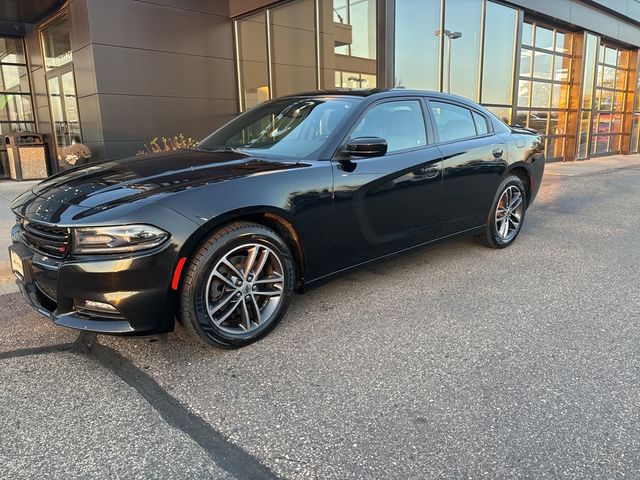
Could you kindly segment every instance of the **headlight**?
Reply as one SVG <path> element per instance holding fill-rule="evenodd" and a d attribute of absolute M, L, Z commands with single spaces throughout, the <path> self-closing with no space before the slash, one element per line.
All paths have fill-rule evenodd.
<path fill-rule="evenodd" d="M 127 225 L 125 226 L 87 227 L 73 229 L 73 252 L 77 254 L 94 254 L 127 253 L 149 249 L 158 246 L 168 239 L 170 235 L 162 229 L 148 225 Z"/>

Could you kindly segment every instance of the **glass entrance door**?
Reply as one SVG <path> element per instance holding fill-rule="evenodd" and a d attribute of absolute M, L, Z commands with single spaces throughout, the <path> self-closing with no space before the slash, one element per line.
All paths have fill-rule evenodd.
<path fill-rule="evenodd" d="M 51 108 L 54 126 L 57 155 L 58 168 L 64 169 L 70 166 L 66 161 L 65 148 L 73 144 L 82 143 L 82 139 L 78 111 L 78 106 L 73 73 L 70 66 L 67 68 L 59 70 L 52 74 L 48 74 L 47 78 Z"/>
<path fill-rule="evenodd" d="M 55 138 L 56 162 L 56 170 L 63 170 L 74 165 L 77 159 L 73 160 L 73 156 L 67 154 L 67 148 L 73 144 L 82 143 L 82 137 L 73 69 L 73 60 L 71 46 L 68 14 L 65 12 L 45 26 L 41 33 L 45 68 L 50 107 L 53 125 L 53 134 Z"/>

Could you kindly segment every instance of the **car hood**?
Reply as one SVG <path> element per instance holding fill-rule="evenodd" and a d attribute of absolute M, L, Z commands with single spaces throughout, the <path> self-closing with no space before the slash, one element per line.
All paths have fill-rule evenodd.
<path fill-rule="evenodd" d="M 52 202 L 89 208 L 107 208 L 123 203 L 131 203 L 145 198 L 157 200 L 164 196 L 203 185 L 247 176 L 258 173 L 294 168 L 297 162 L 268 160 L 254 157 L 239 152 L 223 151 L 210 152 L 185 150 L 131 158 L 89 165 L 61 173 L 39 184 L 32 189 L 32 194 Z"/>

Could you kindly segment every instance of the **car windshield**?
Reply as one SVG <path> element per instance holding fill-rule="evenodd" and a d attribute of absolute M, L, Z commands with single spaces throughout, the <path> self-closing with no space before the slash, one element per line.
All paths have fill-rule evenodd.
<path fill-rule="evenodd" d="M 341 125 L 358 99 L 347 97 L 342 98 L 289 98 L 267 103 L 246 112 L 205 139 L 197 147 L 202 150 L 240 150 L 253 155 L 277 156 L 300 158 L 308 158 L 323 148 L 328 138 L 337 127 Z"/>

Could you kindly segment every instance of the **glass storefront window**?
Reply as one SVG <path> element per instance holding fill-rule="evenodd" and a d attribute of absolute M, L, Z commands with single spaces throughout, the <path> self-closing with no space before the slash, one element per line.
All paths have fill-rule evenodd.
<path fill-rule="evenodd" d="M 533 28 L 532 24 L 528 23 L 524 23 L 522 27 L 522 43 L 523 45 L 532 46 L 533 44 Z"/>
<path fill-rule="evenodd" d="M 347 0 L 333 0 L 333 21 L 342 24 L 349 24 L 348 11 Z"/>
<path fill-rule="evenodd" d="M 623 115 L 625 111 L 627 90 L 627 70 L 629 52 L 609 45 L 600 44 L 598 51 L 596 78 L 596 83 L 592 86 L 595 96 L 591 111 L 593 118 L 591 133 L 591 146 L 590 150 L 592 154 L 613 154 L 621 152 L 622 144 Z"/>
<path fill-rule="evenodd" d="M 486 3 L 486 16 L 484 29 L 482 91 L 481 102 L 486 104 L 511 105 L 513 87 L 513 76 L 517 21 L 518 15 L 515 9 L 491 2 Z M 521 71 L 523 60 L 521 56 Z M 529 56 L 525 61 L 531 60 Z"/>
<path fill-rule="evenodd" d="M 26 66 L 18 65 L 12 65 L 0 64 L 0 91 L 6 91 L 28 93 L 29 91 L 29 83 L 27 70 Z"/>
<path fill-rule="evenodd" d="M 530 81 L 520 80 L 518 90 L 518 103 L 517 101 L 519 107 L 530 107 L 530 101 L 531 83 Z"/>
<path fill-rule="evenodd" d="M 508 124 L 512 123 L 511 122 L 511 115 L 512 109 L 507 107 L 499 107 L 489 106 L 485 108 L 493 113 L 499 119 Z"/>
<path fill-rule="evenodd" d="M 349 55 L 353 57 L 372 59 L 376 59 L 376 0 L 348 0 L 349 10 L 349 19 L 352 30 L 352 40 Z"/>
<path fill-rule="evenodd" d="M 553 50 L 554 40 L 554 31 L 550 29 L 538 26 L 536 26 L 535 31 L 535 49 Z"/>
<path fill-rule="evenodd" d="M 521 50 L 521 64 L 518 97 L 518 121 L 523 125 L 534 129 L 545 136 L 546 154 L 549 160 L 562 158 L 565 153 L 565 147 L 569 114 L 570 74 L 572 66 L 571 49 L 573 35 L 569 32 L 563 32 L 530 22 L 525 22 L 523 28 L 524 35 Z M 532 64 L 529 68 L 525 59 L 532 58 Z"/>
<path fill-rule="evenodd" d="M 554 71 L 553 80 L 563 82 L 568 82 L 569 78 L 571 59 L 570 57 L 555 55 L 554 62 Z"/>
<path fill-rule="evenodd" d="M 550 102 L 551 84 L 547 83 L 537 82 L 532 82 L 531 99 L 531 108 L 547 108 L 550 106 Z"/>
<path fill-rule="evenodd" d="M 555 51 L 562 53 L 570 53 L 572 45 L 571 44 L 572 36 L 570 35 L 564 36 L 566 35 L 562 33 L 558 32 L 556 34 L 556 38 Z"/>
<path fill-rule="evenodd" d="M 7 63 L 16 64 L 26 64 L 26 60 L 24 46 L 22 38 L 6 37 L 4 38 L 0 38 L 0 63 L 7 64 Z"/>
<path fill-rule="evenodd" d="M 21 131 L 35 131 L 35 122 L 23 40 L 21 38 L 5 37 L 0 39 L 0 167 L 0 178 L 8 176 L 8 169 L 6 147 L 4 140 L 5 134 Z"/>
<path fill-rule="evenodd" d="M 240 81 L 240 88 L 242 111 L 250 108 L 270 98 L 267 48 L 265 40 L 266 36 L 266 23 L 265 12 L 260 13 L 237 22 L 237 29 Z"/>
<path fill-rule="evenodd" d="M 588 154 L 587 148 L 588 144 L 588 139 L 590 127 L 591 113 L 587 111 L 581 114 L 579 125 L 577 143 L 578 147 L 577 152 L 577 158 L 585 158 Z"/>
<path fill-rule="evenodd" d="M 299 0 L 274 8 L 270 11 L 272 39 L 273 44 L 272 51 L 272 83 L 274 98 L 289 94 L 317 88 L 316 49 L 315 43 L 316 39 L 314 5 L 314 0 Z"/>
<path fill-rule="evenodd" d="M 534 55 L 533 64 L 533 77 L 540 79 L 551 79 L 552 75 L 552 65 L 553 55 L 536 51 Z"/>
<path fill-rule="evenodd" d="M 240 109 L 244 111 L 266 100 L 297 92 L 319 89 L 348 88 L 375 88 L 377 83 L 376 40 L 376 0 L 296 0 L 268 8 L 235 21 L 240 92 Z"/>
<path fill-rule="evenodd" d="M 630 143 L 630 153 L 636 153 L 640 152 L 640 75 L 637 76 L 635 85 L 630 85 L 630 88 L 634 90 L 631 94 L 635 93 L 635 100 L 632 107 L 633 113 L 631 121 L 632 125 Z M 627 63 L 628 61 L 628 55 L 627 57 Z M 624 64 L 628 66 L 628 63 Z"/>
<path fill-rule="evenodd" d="M 482 0 L 457 0 L 445 2 L 445 22 L 444 31 L 440 32 L 443 36 L 443 91 L 460 95 L 473 100 L 478 100 L 479 63 L 480 43 L 482 23 Z"/>
<path fill-rule="evenodd" d="M 68 15 L 64 14 L 46 27 L 42 34 L 42 39 L 44 54 L 45 68 L 48 70 L 64 66 L 72 62 L 72 55 L 70 37 L 70 28 Z"/>
<path fill-rule="evenodd" d="M 511 124 L 511 108 L 514 91 L 514 69 L 531 72 L 531 55 L 516 59 L 516 43 L 518 23 L 518 10 L 495 2 L 482 0 L 396 0 L 395 19 L 395 86 L 449 92 L 472 99 L 503 114 L 509 112 L 506 121 Z M 526 101 L 528 107 L 528 92 Z"/>
<path fill-rule="evenodd" d="M 633 117 L 630 148 L 630 153 L 636 153 L 639 151 L 640 119 L 640 112 L 635 112 Z"/>
<path fill-rule="evenodd" d="M 64 14 L 47 26 L 41 33 L 46 70 L 46 78 L 49 97 L 49 102 L 55 133 L 56 157 L 58 161 L 58 168 L 62 170 L 69 168 L 72 164 L 66 161 L 65 148 L 73 144 L 82 143 L 82 138 L 71 51 L 68 15 Z"/>
<path fill-rule="evenodd" d="M 335 71 L 335 85 L 337 88 L 354 89 L 361 89 L 376 88 L 376 75 L 369 75 L 352 72 L 345 72 Z"/>
<path fill-rule="evenodd" d="M 396 5 L 395 74 L 395 86 L 404 86 L 410 88 L 433 90 L 438 90 L 440 42 L 440 37 L 436 34 L 440 28 L 440 0 L 397 0 Z M 420 55 L 416 55 L 416 51 L 420 51 Z"/>

